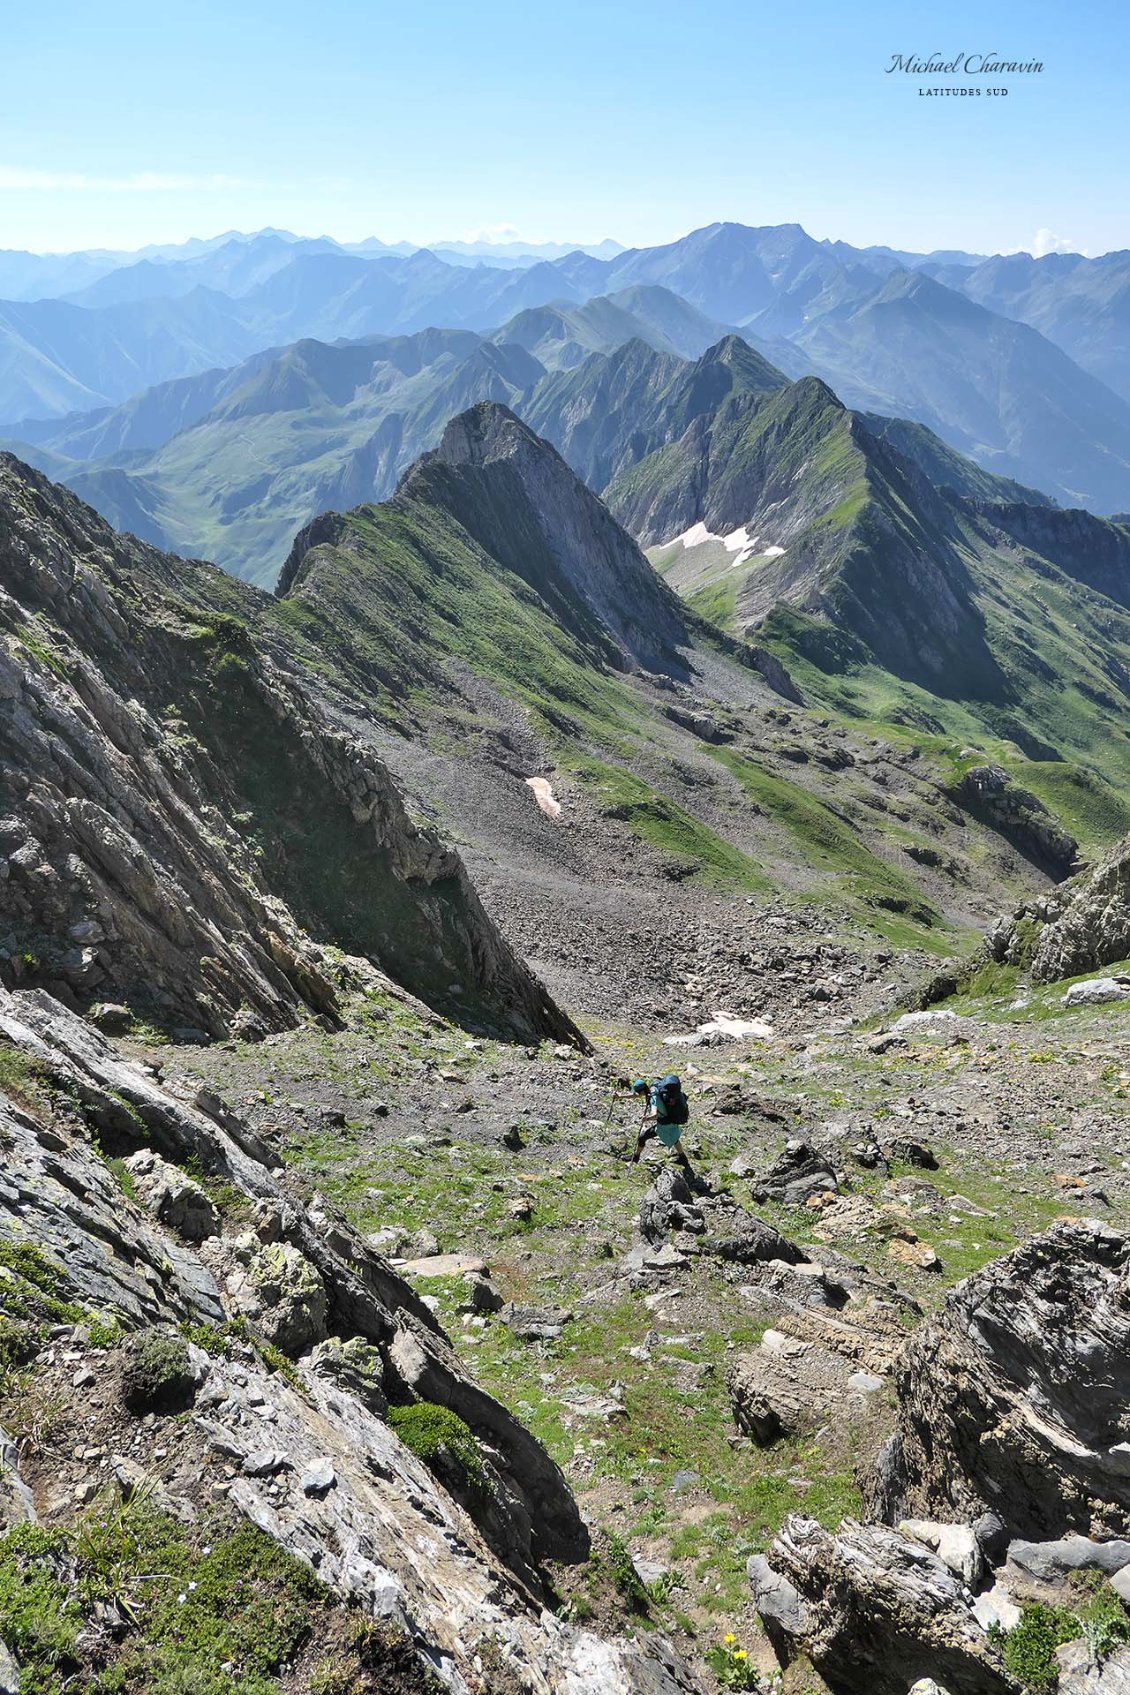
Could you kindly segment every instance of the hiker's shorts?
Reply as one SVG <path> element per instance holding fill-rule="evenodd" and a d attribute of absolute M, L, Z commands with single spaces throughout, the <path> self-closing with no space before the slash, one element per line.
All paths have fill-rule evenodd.
<path fill-rule="evenodd" d="M 650 1140 L 653 1136 L 658 1138 L 665 1147 L 674 1148 L 680 1140 L 685 1126 L 668 1123 L 649 1124 L 642 1133 L 644 1141 Z"/>

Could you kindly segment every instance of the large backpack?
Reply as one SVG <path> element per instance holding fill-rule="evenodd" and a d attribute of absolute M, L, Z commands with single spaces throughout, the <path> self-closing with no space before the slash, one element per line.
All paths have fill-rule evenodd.
<path fill-rule="evenodd" d="M 657 1086 L 657 1095 L 661 1110 L 658 1116 L 660 1121 L 676 1125 L 685 1125 L 689 1119 L 689 1104 L 682 1088 L 680 1078 L 674 1074 L 670 1074 L 660 1080 Z"/>

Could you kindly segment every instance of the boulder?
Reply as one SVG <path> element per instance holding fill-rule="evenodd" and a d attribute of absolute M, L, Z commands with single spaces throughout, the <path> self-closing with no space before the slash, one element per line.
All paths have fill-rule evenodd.
<path fill-rule="evenodd" d="M 1130 1237 L 1097 1220 L 1060 1223 L 990 1264 L 952 1289 L 939 1313 L 910 1338 L 898 1376 L 898 1428 L 868 1484 L 868 1505 L 875 1516 L 889 1523 L 905 1517 L 971 1521 L 990 1508 L 1013 1536 L 1041 1542 L 1071 1530 L 1104 1539 L 1130 1533 L 1130 1306 L 1127 1296 Z"/>
<path fill-rule="evenodd" d="M 900 1532 L 920 1542 L 938 1556 L 970 1591 L 978 1587 L 984 1569 L 984 1556 L 974 1528 L 968 1525 L 915 1519 L 901 1521 L 898 1527 Z"/>
<path fill-rule="evenodd" d="M 937 1011 L 921 1010 L 908 1012 L 900 1016 L 891 1027 L 891 1035 L 905 1035 L 913 1033 L 938 1033 L 951 1034 L 965 1022 L 955 1013 L 947 1009 Z"/>
<path fill-rule="evenodd" d="M 716 1230 L 705 1237 L 702 1244 L 703 1251 L 725 1261 L 742 1265 L 768 1264 L 797 1265 L 806 1259 L 803 1250 L 784 1236 L 771 1225 L 740 1208 L 712 1216 L 710 1223 L 716 1223 Z"/>
<path fill-rule="evenodd" d="M 682 1171 L 673 1166 L 663 1166 L 659 1171 L 654 1182 L 642 1199 L 639 1214 L 640 1231 L 645 1241 L 654 1244 L 662 1243 L 669 1235 L 682 1231 L 700 1234 L 706 1228 L 702 1209 L 697 1203 Z"/>
<path fill-rule="evenodd" d="M 546 1309 L 507 1302 L 501 1306 L 498 1315 L 522 1341 L 548 1341 L 560 1338 L 565 1324 L 572 1318 L 571 1313 L 555 1309 Z"/>
<path fill-rule="evenodd" d="M 769 1330 L 759 1349 L 738 1356 L 727 1371 L 727 1386 L 736 1427 L 764 1447 L 783 1437 L 812 1433 L 849 1391 L 850 1368 L 844 1361 L 812 1343 Z"/>
<path fill-rule="evenodd" d="M 835 1535 L 815 1521 L 793 1515 L 785 1522 L 764 1563 L 751 1577 L 756 1603 L 780 1658 L 786 1660 L 803 1651 L 826 1680 L 841 1695 L 904 1695 L 919 1679 L 934 1678 L 954 1695 L 1016 1695 L 1017 1686 L 1004 1667 L 997 1649 L 975 1618 L 968 1589 L 943 1561 L 918 1542 L 889 1527 L 844 1521 Z M 771 1588 L 771 1576 L 781 1581 L 780 1591 Z"/>
<path fill-rule="evenodd" d="M 827 1157 L 802 1139 L 795 1138 L 788 1141 L 782 1153 L 765 1172 L 753 1180 L 752 1191 L 757 1201 L 772 1200 L 784 1205 L 801 1206 L 814 1194 L 838 1191 L 838 1181 Z"/>
<path fill-rule="evenodd" d="M 1084 1536 L 1070 1536 L 1064 1538 L 1038 1542 L 1016 1539 L 1009 1544 L 1007 1552 L 1008 1564 L 1026 1577 L 1042 1582 L 1058 1584 L 1075 1571 L 1097 1571 L 1114 1574 L 1130 1566 L 1130 1541 L 1118 1538 L 1103 1542 Z"/>
<path fill-rule="evenodd" d="M 140 1202 L 165 1225 L 189 1242 L 200 1242 L 220 1232 L 220 1218 L 214 1204 L 198 1182 L 151 1150 L 145 1149 L 130 1156 L 123 1162 L 133 1178 Z"/>
<path fill-rule="evenodd" d="M 1096 1658 L 1085 1639 L 1061 1645 L 1055 1652 L 1058 1676 L 1057 1695 L 1130 1695 L 1130 1646 L 1121 1646 L 1108 1656 Z"/>
<path fill-rule="evenodd" d="M 320 1377 L 339 1384 L 353 1395 L 371 1412 L 381 1416 L 388 1407 L 384 1384 L 384 1363 L 379 1349 L 359 1337 L 344 1339 L 330 1337 L 316 1346 L 309 1357 L 309 1368 Z"/>
<path fill-rule="evenodd" d="M 261 1241 L 255 1233 L 247 1232 L 238 1237 L 222 1239 L 203 1245 L 209 1263 L 215 1270 L 231 1303 L 264 1341 L 295 1357 L 325 1338 L 329 1305 L 325 1284 L 317 1268 L 296 1245 L 282 1240 Z"/>
<path fill-rule="evenodd" d="M 1062 998 L 1064 1008 L 1086 1007 L 1130 1000 L 1130 979 L 1106 977 L 1076 983 L 1070 986 Z"/>

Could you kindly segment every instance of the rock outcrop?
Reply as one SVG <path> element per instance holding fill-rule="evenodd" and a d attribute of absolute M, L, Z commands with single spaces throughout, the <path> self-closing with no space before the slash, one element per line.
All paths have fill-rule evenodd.
<path fill-rule="evenodd" d="M 412 821 L 360 718 L 345 719 L 306 655 L 301 657 L 272 598 L 234 583 L 213 567 L 175 559 L 116 534 L 77 499 L 8 455 L 0 456 L 0 966 L 6 983 L 44 985 L 73 1005 L 120 999 L 152 1020 L 199 1035 L 254 1034 L 286 1026 L 310 1010 L 333 1016 L 339 971 L 325 949 L 366 957 L 421 998 L 472 1025 L 522 1039 L 578 1036 L 486 916 L 455 850 Z"/>
<path fill-rule="evenodd" d="M 1010 841 L 1032 863 L 1056 880 L 1068 877 L 1077 866 L 1078 844 L 1037 796 L 1017 783 L 999 766 L 981 765 L 968 769 L 958 781 L 945 791 L 957 804 Z"/>
<path fill-rule="evenodd" d="M 898 1380 L 899 1423 L 869 1492 L 873 1515 L 891 1524 L 905 1517 L 971 1521 L 990 1508 L 1014 1536 L 1041 1539 L 1071 1531 L 1106 1536 L 1130 1533 L 1130 1237 L 1095 1220 L 1058 1224 L 965 1280 L 950 1293 L 940 1313 L 911 1338 Z"/>
<path fill-rule="evenodd" d="M 667 1642 L 607 1640 L 559 1620 L 546 1605 L 545 1560 L 582 1560 L 589 1538 L 558 1467 L 507 1411 L 469 1380 L 427 1307 L 330 1207 L 304 1203 L 252 1132 L 205 1092 L 192 1101 L 172 1095 L 149 1070 L 123 1061 L 101 1035 L 42 992 L 0 992 L 0 1032 L 10 1093 L 1 1095 L 0 1294 L 9 1360 L 22 1349 L 63 1400 L 74 1394 L 109 1417 L 122 1382 L 115 1470 L 123 1489 L 152 1488 L 156 1505 L 192 1517 L 194 1491 L 218 1488 L 226 1505 L 317 1572 L 329 1592 L 396 1634 L 411 1658 L 458 1695 L 484 1689 L 483 1664 L 502 1664 L 513 1695 L 695 1695 L 700 1687 Z M 438 1414 L 463 1433 L 474 1465 L 459 1489 L 403 1442 L 387 1403 Z M 57 1522 L 53 1478 L 4 1447 L 4 1524 L 42 1512 Z M 178 1197 L 166 1169 L 190 1163 L 203 1190 L 214 1180 L 240 1198 L 240 1221 L 194 1242 L 209 1221 Z M 136 1461 L 145 1406 L 154 1418 L 177 1409 L 160 1427 L 161 1482 Z M 131 1156 L 140 1203 L 124 1193 L 107 1157 Z M 94 1325 L 126 1334 L 122 1346 L 91 1341 Z M 82 1487 L 65 1510 L 91 1497 Z"/>
<path fill-rule="evenodd" d="M 1048 911 L 1045 920 L 1030 939 L 1030 970 L 1035 981 L 1050 982 L 1102 968 L 1130 957 L 1130 836 L 1119 842 L 1095 867 L 1068 890 L 1060 891 L 1060 901 Z M 1001 944 L 1005 946 L 1015 927 L 1007 927 Z"/>
<path fill-rule="evenodd" d="M 970 1593 L 949 1566 L 922 1544 L 892 1528 L 845 1521 L 835 1535 L 813 1520 L 789 1517 L 766 1558 L 750 1560 L 749 1573 L 754 1599 L 770 1634 L 786 1658 L 802 1647 L 825 1679 L 842 1695 L 904 1695 L 919 1678 L 933 1678 L 953 1695 L 1015 1695 L 1019 1687 L 1005 1669 L 998 1650 L 974 1616 Z"/>

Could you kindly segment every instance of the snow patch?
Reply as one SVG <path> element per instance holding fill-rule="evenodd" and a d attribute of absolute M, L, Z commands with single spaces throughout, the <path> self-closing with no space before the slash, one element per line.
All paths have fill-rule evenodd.
<path fill-rule="evenodd" d="M 672 546 L 680 544 L 687 550 L 711 541 L 719 541 L 724 539 L 708 530 L 704 522 L 700 521 L 675 538 L 667 545 Z"/>
<path fill-rule="evenodd" d="M 721 544 L 727 552 L 733 555 L 729 568 L 736 569 L 756 557 L 772 559 L 783 555 L 786 550 L 778 545 L 760 546 L 760 535 L 751 535 L 747 525 L 742 525 L 723 535 L 710 531 L 704 522 L 700 521 L 662 545 L 666 548 L 682 547 L 686 552 L 710 543 Z"/>
<path fill-rule="evenodd" d="M 693 1047 L 714 1045 L 720 1041 L 769 1040 L 774 1035 L 773 1027 L 762 1020 L 740 1019 L 725 1011 L 718 1011 L 712 1019 L 699 1025 L 694 1032 L 663 1037 L 664 1046 Z"/>
<path fill-rule="evenodd" d="M 561 813 L 561 805 L 554 797 L 551 785 L 545 778 L 535 776 L 525 780 L 532 791 L 538 806 L 543 813 L 552 819 L 558 819 Z"/>

